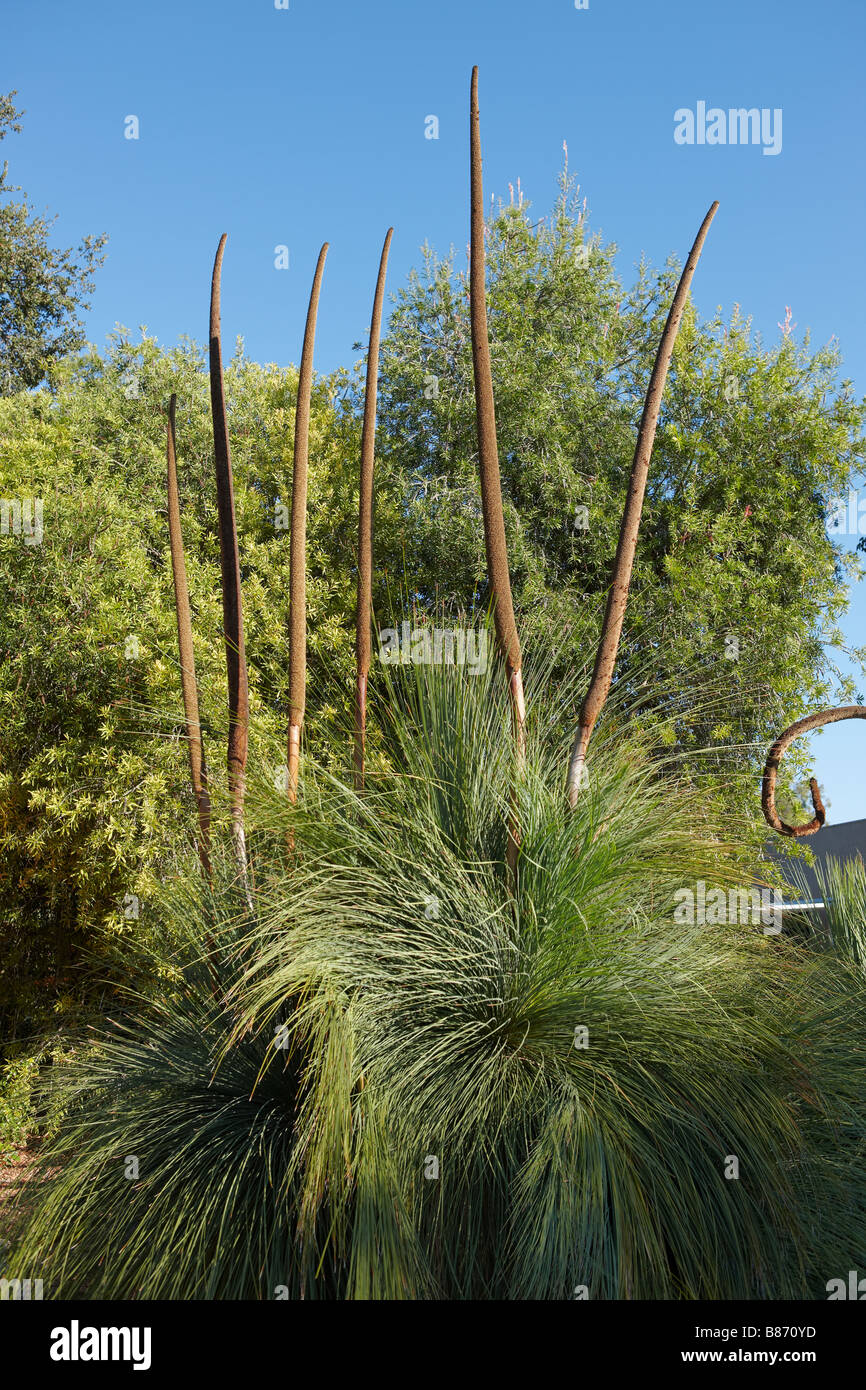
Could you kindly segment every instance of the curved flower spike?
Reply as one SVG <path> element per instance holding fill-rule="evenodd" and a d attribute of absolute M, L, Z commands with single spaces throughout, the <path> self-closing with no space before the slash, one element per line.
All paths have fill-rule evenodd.
<path fill-rule="evenodd" d="M 790 743 L 799 736 L 823 725 L 853 718 L 866 719 L 866 705 L 849 705 L 815 713 L 797 721 L 784 731 L 771 747 L 766 763 L 762 783 L 762 807 L 765 818 L 772 828 L 782 835 L 793 837 L 802 837 L 815 833 L 825 823 L 825 811 L 815 778 L 810 779 L 810 787 L 814 816 L 810 822 L 802 826 L 792 827 L 781 820 L 775 807 L 775 789 L 777 772 L 784 752 Z"/>
<path fill-rule="evenodd" d="M 606 702 L 612 681 L 627 604 L 650 464 L 663 395 L 675 344 L 688 298 L 692 279 L 711 223 L 719 206 L 715 200 L 703 220 L 682 272 L 657 351 L 644 403 L 603 622 L 592 678 L 581 708 L 568 769 L 567 790 L 569 805 L 575 809 L 583 781 L 589 742 L 596 722 Z"/>

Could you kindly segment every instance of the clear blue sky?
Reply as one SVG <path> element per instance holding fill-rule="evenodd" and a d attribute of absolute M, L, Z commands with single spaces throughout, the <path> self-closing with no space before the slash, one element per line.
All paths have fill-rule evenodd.
<path fill-rule="evenodd" d="M 311 274 L 320 242 L 331 241 L 320 312 L 316 366 L 323 371 L 352 361 L 351 343 L 364 337 L 383 231 L 395 225 L 389 285 L 401 284 L 425 239 L 441 252 L 467 242 L 467 98 L 471 66 L 479 63 L 486 191 L 503 194 L 517 178 L 540 212 L 548 209 L 567 140 L 570 163 L 588 197 L 592 226 L 617 242 L 624 275 L 643 251 L 658 264 L 673 250 L 683 256 L 711 199 L 722 201 L 692 291 L 702 313 L 739 302 L 769 341 L 790 303 L 798 334 L 810 327 L 815 343 L 837 335 L 859 394 L 866 390 L 864 231 L 866 0 L 593 0 L 580 12 L 571 0 L 292 0 L 284 11 L 271 0 L 33 0 L 6 2 L 2 19 L 0 89 L 17 88 L 26 113 L 24 133 L 3 143 L 13 182 L 22 184 L 38 208 L 58 212 L 57 240 L 69 245 L 90 231 L 111 234 L 87 330 L 98 344 L 115 324 L 144 325 L 167 345 L 184 332 L 205 341 L 211 264 L 219 234 L 229 232 L 223 283 L 223 333 L 227 350 L 242 333 L 249 353 L 262 361 L 297 362 Z M 674 111 L 706 106 L 783 109 L 781 154 L 768 156 L 757 146 L 675 145 Z M 866 726 L 850 721 L 817 739 L 815 769 L 829 791 L 832 821 L 866 816 Z M 851 642 L 866 642 L 866 601 L 860 585 L 847 624 Z M 274 270 L 274 246 L 289 246 L 291 270 Z M 126 116 L 139 117 L 140 139 L 124 139 Z M 428 115 L 439 118 L 439 140 L 423 137 Z"/>

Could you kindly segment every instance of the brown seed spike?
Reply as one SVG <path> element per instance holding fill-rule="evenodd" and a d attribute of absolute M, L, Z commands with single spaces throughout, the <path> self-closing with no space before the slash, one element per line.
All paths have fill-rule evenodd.
<path fill-rule="evenodd" d="M 511 594 L 499 466 L 486 303 L 483 193 L 478 96 L 478 70 L 476 66 L 472 72 L 470 137 L 471 153 L 471 223 L 470 312 L 482 504 L 488 569 L 495 606 L 495 621 L 498 640 L 507 664 L 509 676 L 521 670 L 521 654 Z"/>
<path fill-rule="evenodd" d="M 295 424 L 290 545 L 290 619 L 288 763 L 288 797 L 293 804 L 297 799 L 300 741 L 305 709 L 306 675 L 306 523 L 310 416 L 313 370 L 313 357 L 319 296 L 325 261 L 329 246 L 325 242 L 320 251 L 309 302 L 299 376 Z"/>
<path fill-rule="evenodd" d="M 593 729 L 609 693 L 625 614 L 650 462 L 667 374 L 694 272 L 709 228 L 719 204 L 716 200 L 704 218 L 681 275 L 655 359 L 642 414 L 602 629 L 591 682 L 582 706 L 568 770 L 567 791 L 570 807 L 575 807 L 584 773 L 588 745 Z"/>
<path fill-rule="evenodd" d="M 802 826 L 792 827 L 781 820 L 776 809 L 775 798 L 776 777 L 783 753 L 794 739 L 818 727 L 849 719 L 866 719 L 866 706 L 852 705 L 827 710 L 804 717 L 787 728 L 774 743 L 769 752 L 762 781 L 762 808 L 768 824 L 781 835 L 792 837 L 803 837 L 815 833 L 825 823 L 825 811 L 815 778 L 810 779 L 810 789 L 814 813 L 813 820 Z"/>
<path fill-rule="evenodd" d="M 470 314 L 482 507 L 488 573 L 494 609 L 494 618 L 498 645 L 506 663 L 519 767 L 525 757 L 525 711 L 521 665 L 521 653 L 511 591 L 500 477 L 486 303 L 483 189 L 478 96 L 478 66 L 472 70 L 470 101 L 471 226 L 470 265 Z M 508 865 L 514 871 L 519 845 L 519 833 L 513 814 L 509 826 Z"/>
<path fill-rule="evenodd" d="M 381 256 L 372 314 L 368 349 L 359 491 L 358 568 L 356 622 L 356 719 L 354 764 L 356 789 L 362 790 L 364 782 L 367 686 L 371 660 L 372 585 L 373 489 L 379 351 L 383 302 L 389 250 L 393 232 L 392 227 L 387 232 Z"/>
<path fill-rule="evenodd" d="M 221 237 L 214 263 L 211 292 L 209 341 L 210 381 L 217 495 L 223 613 L 228 688 L 229 724 L 227 760 L 232 822 L 232 836 L 236 860 L 245 886 L 247 878 L 247 862 L 243 820 L 249 713 L 248 680 L 245 656 L 239 559 L 220 337 L 220 280 L 223 255 L 227 237 Z"/>
<path fill-rule="evenodd" d="M 207 770 L 201 730 L 193 645 L 192 624 L 182 536 L 176 464 L 176 394 L 171 394 L 167 426 L 167 490 L 169 534 L 174 587 L 183 698 L 192 787 L 197 804 L 199 824 L 198 852 L 205 877 L 210 880 L 210 829 L 211 805 L 207 782 Z"/>

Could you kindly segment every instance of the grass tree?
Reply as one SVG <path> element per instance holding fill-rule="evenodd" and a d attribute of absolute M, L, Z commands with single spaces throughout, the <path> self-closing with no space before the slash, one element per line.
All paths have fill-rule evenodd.
<path fill-rule="evenodd" d="M 570 807 L 575 807 L 584 777 L 588 747 L 592 732 L 610 691 L 627 603 L 650 463 L 663 393 L 674 346 L 687 300 L 692 279 L 709 227 L 719 205 L 715 200 L 704 218 L 682 272 L 657 352 L 642 412 L 613 570 L 592 678 L 580 710 L 577 730 L 569 761 L 567 781 L 567 794 Z"/>
<path fill-rule="evenodd" d="M 373 553 L 373 499 L 376 417 L 381 322 L 388 257 L 393 231 L 391 227 L 386 234 L 381 257 L 372 313 L 368 349 L 360 465 L 356 621 L 356 692 L 354 762 L 355 784 L 360 791 L 364 782 L 367 700 L 367 690 L 371 657 L 372 587 Z"/>
<path fill-rule="evenodd" d="M 313 371 L 313 358 L 319 297 L 328 242 L 320 250 L 308 307 L 299 377 L 295 423 L 290 543 L 289 706 L 287 763 L 288 774 L 287 787 L 290 802 L 295 803 L 297 799 L 300 744 L 306 697 L 306 534 L 310 413 Z"/>
<path fill-rule="evenodd" d="M 827 1270 L 853 1268 L 866 1236 L 861 1133 L 866 1054 L 849 1043 L 864 1028 L 863 901 L 848 934 L 814 952 L 745 927 L 676 922 L 671 907 L 683 883 L 736 884 L 737 860 L 699 791 L 675 785 L 629 728 L 629 707 L 614 688 L 620 730 L 598 735 L 593 783 L 572 811 L 560 792 L 569 734 L 556 731 L 555 708 L 575 695 L 575 672 L 558 684 L 527 672 L 526 775 L 519 786 L 523 865 L 517 892 L 506 902 L 496 860 L 513 766 L 501 749 L 511 719 L 510 696 L 497 671 L 410 665 L 388 673 L 397 688 L 371 702 L 390 772 L 360 798 L 351 782 L 308 759 L 304 802 L 295 809 L 271 786 L 251 786 L 247 816 L 266 845 L 291 824 L 302 852 L 289 867 L 281 852 L 257 860 L 257 917 L 239 927 L 227 893 L 214 895 L 219 934 L 239 947 L 221 952 L 219 980 L 232 999 L 231 1016 L 211 994 L 199 951 L 205 908 L 195 883 L 169 885 L 162 906 L 179 944 L 181 971 L 149 1006 L 131 993 L 125 1011 L 53 1078 L 67 1119 L 39 1157 L 45 1180 L 10 1273 L 38 1267 L 57 1296 L 270 1299 L 280 1285 L 295 1299 L 824 1298 Z M 136 1185 L 124 1180 L 130 1133 L 147 1135 Z M 726 1154 L 739 1156 L 739 1181 L 727 1181 Z"/>
<path fill-rule="evenodd" d="M 478 94 L 478 66 L 472 70 L 470 97 L 470 184 L 471 188 L 470 313 L 480 480 L 487 566 L 498 647 L 505 663 L 511 704 L 518 774 L 525 760 L 525 709 L 521 650 L 512 597 L 500 477 L 486 301 L 483 185 Z M 507 860 L 512 873 L 516 865 L 521 834 L 511 805 Z"/>
<path fill-rule="evenodd" d="M 556 661 L 528 667 L 526 694 L 508 573 L 486 316 L 477 69 L 471 87 L 473 353 L 485 535 L 497 642 L 507 670 L 427 663 L 398 665 L 370 695 L 383 750 L 383 773 L 362 797 L 331 749 L 305 763 L 305 797 L 251 786 L 247 816 L 260 835 L 255 914 L 238 925 L 230 893 L 214 892 L 212 914 L 230 946 L 220 958 L 222 997 L 208 990 L 201 949 L 206 908 L 197 882 L 165 885 L 164 912 L 182 946 L 177 972 L 150 1004 L 130 992 L 124 1016 L 100 1031 L 56 1078 L 65 1125 L 39 1156 L 45 1178 L 15 1259 L 68 1297 L 233 1298 L 316 1297 L 369 1299 L 824 1298 L 827 1270 L 853 1268 L 866 1242 L 866 1199 L 862 1162 L 866 1053 L 850 1044 L 866 1027 L 863 879 L 850 885 L 859 905 L 847 935 L 814 950 L 737 925 L 674 917 L 684 883 L 735 888 L 744 860 L 712 800 L 670 775 L 634 727 L 635 692 L 610 690 L 657 414 L 674 338 L 712 207 L 683 273 L 647 393 L 601 647 L 578 734 L 580 758 L 608 694 L 619 716 L 596 736 L 593 781 L 584 796 L 562 798 L 562 771 L 572 739 L 557 717 L 584 687 L 584 671 L 556 675 Z M 298 401 L 292 522 L 292 707 L 295 791 L 304 695 L 306 466 L 312 351 L 324 246 L 310 298 Z M 147 1136 L 138 1182 L 128 1184 L 121 1159 L 135 1133 Z M 523 868 L 503 892 L 502 857 L 513 867 L 520 847 Z M 282 847 L 287 829 L 302 851 L 288 865 Z M 505 855 L 501 807 L 511 807 Z M 218 452 L 231 479 L 224 428 Z"/>

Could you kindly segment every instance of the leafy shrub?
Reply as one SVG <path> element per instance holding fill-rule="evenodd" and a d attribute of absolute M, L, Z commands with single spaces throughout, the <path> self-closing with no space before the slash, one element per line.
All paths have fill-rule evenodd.
<path fill-rule="evenodd" d="M 0 1159 L 11 1157 L 27 1140 L 31 1118 L 32 1090 L 38 1075 L 40 1058 L 38 1054 L 27 1054 L 6 1061 L 0 1076 Z"/>

